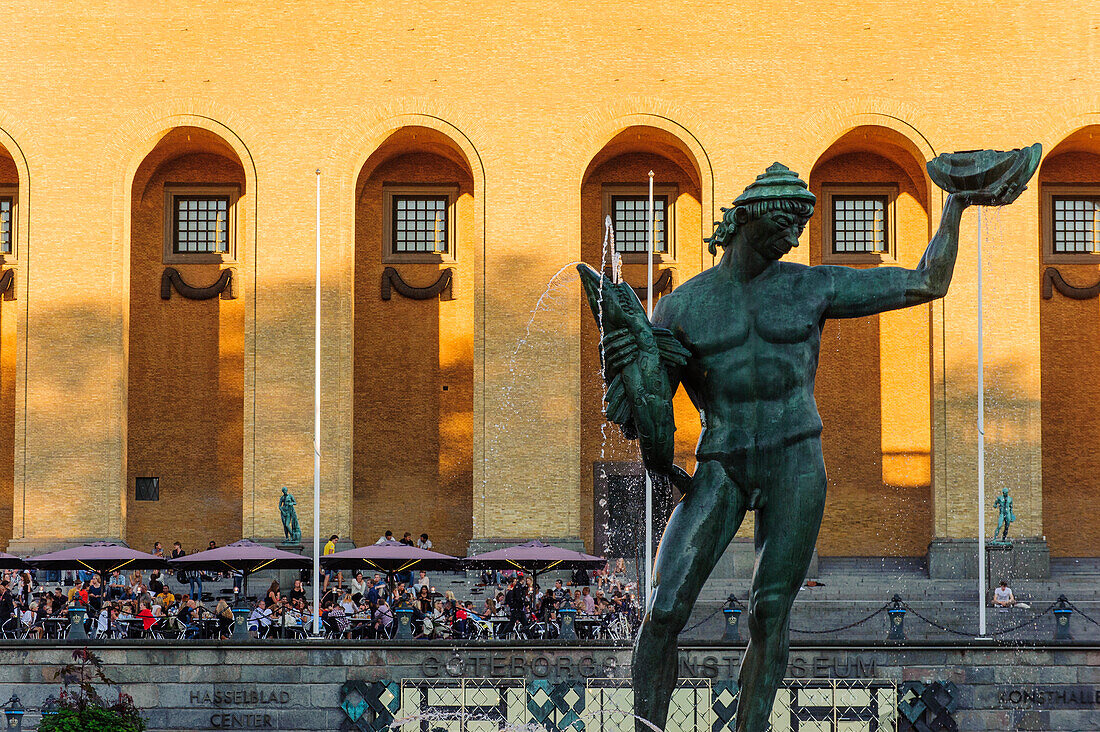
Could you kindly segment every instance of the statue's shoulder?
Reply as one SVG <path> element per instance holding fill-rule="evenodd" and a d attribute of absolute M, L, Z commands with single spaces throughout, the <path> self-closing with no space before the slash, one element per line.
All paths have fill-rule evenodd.
<path fill-rule="evenodd" d="M 780 260 L 779 265 L 781 273 L 791 276 L 816 278 L 828 276 L 828 268 L 820 265 L 816 266 L 812 266 L 799 263 Z"/>
<path fill-rule="evenodd" d="M 679 311 L 684 307 L 690 307 L 693 301 L 712 286 L 714 278 L 714 268 L 710 268 L 690 278 L 677 286 L 669 293 L 660 297 L 655 304 L 655 315 L 659 312 L 667 317 Z"/>
<path fill-rule="evenodd" d="M 832 265 L 809 265 L 793 262 L 785 262 L 781 260 L 779 264 L 781 275 L 794 286 L 804 290 L 819 287 L 828 287 L 836 267 Z"/>
<path fill-rule="evenodd" d="M 670 293 L 664 297 L 669 298 L 678 294 L 682 297 L 706 288 L 712 286 L 717 274 L 717 265 L 704 270 L 698 274 L 691 277 L 679 285 Z"/>

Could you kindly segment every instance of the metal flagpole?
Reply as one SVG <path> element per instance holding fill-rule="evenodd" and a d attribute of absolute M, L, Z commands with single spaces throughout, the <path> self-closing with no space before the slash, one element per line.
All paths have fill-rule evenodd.
<path fill-rule="evenodd" d="M 645 603 L 648 608 L 652 596 L 653 566 L 653 491 L 652 479 L 647 468 L 645 474 L 646 493 L 645 500 L 645 545 L 646 549 L 645 566 Z M 654 195 L 653 191 L 654 173 L 651 169 L 649 174 L 647 265 L 647 315 L 652 321 L 653 307 L 653 265 L 655 220 L 654 209 Z"/>
<path fill-rule="evenodd" d="M 978 413 L 977 418 L 978 442 L 978 564 L 979 637 L 986 637 L 987 630 L 985 601 L 986 597 L 986 549 L 984 536 L 985 526 L 985 445 L 984 422 L 984 371 L 982 263 L 981 253 L 982 237 L 982 207 L 978 206 L 978 264 L 977 283 L 978 303 L 977 316 L 978 334 L 977 338 L 978 358 Z"/>
<path fill-rule="evenodd" d="M 314 404 L 314 471 L 313 506 L 313 635 L 320 636 L 319 604 L 320 596 L 320 522 L 319 517 L 320 501 L 320 378 L 321 356 L 320 352 L 321 326 L 321 170 L 316 169 L 316 231 L 315 254 L 315 283 Z"/>

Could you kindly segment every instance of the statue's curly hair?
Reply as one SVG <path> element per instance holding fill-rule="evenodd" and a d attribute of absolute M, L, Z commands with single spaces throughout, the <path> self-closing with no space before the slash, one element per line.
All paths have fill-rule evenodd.
<path fill-rule="evenodd" d="M 813 214 L 814 206 L 807 201 L 787 198 L 776 198 L 756 201 L 741 205 L 721 208 L 723 215 L 720 221 L 715 222 L 715 229 L 711 236 L 704 239 L 712 256 L 717 256 L 717 247 L 725 248 L 729 246 L 740 225 L 736 218 L 736 211 L 741 210 L 745 211 L 749 220 L 753 220 L 769 212 L 780 211 L 802 216 L 808 220 Z"/>

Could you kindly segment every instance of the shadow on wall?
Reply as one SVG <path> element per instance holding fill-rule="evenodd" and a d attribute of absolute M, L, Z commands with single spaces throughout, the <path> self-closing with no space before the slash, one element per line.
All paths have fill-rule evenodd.
<path fill-rule="evenodd" d="M 1044 526 L 1052 556 L 1095 556 L 1100 548 L 1100 525 L 1094 520 L 1096 488 L 1100 480 L 1100 450 L 1095 437 L 1100 431 L 1100 360 L 1100 299 L 1073 300 L 1055 291 L 1051 300 L 1040 300 L 1040 334 Z M 1054 266 L 1070 285 L 1093 286 L 1100 278 L 1100 258 L 1093 252 L 1057 255 L 1050 240 L 1053 215 L 1052 203 L 1055 198 L 1078 200 L 1100 196 L 1100 126 L 1088 126 L 1070 135 L 1049 152 L 1038 173 L 1040 237 L 1037 247 L 1041 271 Z M 1073 216 L 1087 216 L 1086 229 L 1095 243 L 1095 210 L 1082 208 Z"/>
<path fill-rule="evenodd" d="M 224 140 L 209 131 L 180 127 L 164 136 L 135 172 L 131 206 L 126 522 L 126 541 L 138 548 L 179 540 L 189 547 L 203 546 L 212 539 L 224 544 L 242 536 L 245 298 L 189 300 L 173 292 L 170 300 L 161 299 L 160 282 L 165 266 L 172 264 L 188 284 L 204 286 L 216 281 L 225 266 L 240 265 L 247 255 L 244 216 L 235 215 L 235 198 L 245 195 L 245 169 Z M 206 224 L 176 219 L 177 198 L 205 206 L 220 196 L 228 199 L 224 255 L 186 251 L 188 245 L 176 243 L 175 230 L 182 239 Z M 138 500 L 136 479 L 157 477 L 160 495 L 156 501 Z"/>
<path fill-rule="evenodd" d="M 15 517 L 15 536 L 50 537 L 83 536 L 120 537 L 118 504 L 110 505 L 119 496 L 90 496 L 89 500 L 75 501 L 71 497 L 88 495 L 87 486 L 102 484 L 102 460 L 117 450 L 118 433 L 112 421 L 117 409 L 117 402 L 98 405 L 104 421 L 74 419 L 68 407 L 74 395 L 103 393 L 100 373 L 93 369 L 74 368 L 69 361 L 36 359 L 33 349 L 30 355 L 33 397 L 36 408 L 28 418 L 28 442 L 48 443 L 57 435 L 65 435 L 66 444 L 81 446 L 79 450 L 36 450 L 33 464 L 28 465 L 27 485 L 31 490 L 26 494 L 24 515 Z M 104 322 L 111 317 L 107 310 L 86 306 L 53 306 L 44 302 L 36 307 L 36 316 L 31 323 L 35 341 L 47 343 L 65 343 L 72 353 L 101 351 Z M 32 486 L 41 486 L 46 490 L 34 491 Z M 21 531 L 25 519 L 26 531 Z"/>
<path fill-rule="evenodd" d="M 931 477 L 930 307 L 925 305 L 857 319 L 828 321 L 823 331 L 815 394 L 824 425 L 822 440 L 828 475 L 827 504 L 817 547 L 822 556 L 923 556 L 933 535 Z M 927 179 L 922 158 L 909 141 L 893 130 L 872 125 L 850 130 L 821 155 L 810 174 L 809 186 L 818 198 L 815 213 L 808 225 L 810 265 L 831 264 L 861 268 L 900 265 L 914 268 L 926 248 L 930 234 Z M 842 222 L 840 211 L 843 204 L 879 202 L 882 210 L 875 213 L 879 233 L 871 240 L 854 246 L 850 232 L 854 222 Z"/>
<path fill-rule="evenodd" d="M 623 278 L 636 287 L 645 288 L 647 274 L 645 251 L 649 171 L 654 171 L 655 198 L 663 203 L 665 223 L 655 245 L 654 281 L 670 269 L 674 286 L 699 273 L 703 259 L 700 178 L 699 166 L 685 144 L 666 131 L 646 126 L 634 126 L 617 133 L 590 161 L 580 191 L 581 259 L 597 270 L 611 267 L 611 252 L 604 252 L 605 216 L 612 215 L 618 247 L 623 256 Z M 602 411 L 604 386 L 600 368 L 598 344 L 600 337 L 587 303 L 579 294 L 574 306 L 580 308 L 580 403 L 581 419 L 580 500 L 580 529 L 589 551 L 604 553 L 609 547 L 594 545 L 596 537 L 634 535 L 633 523 L 609 502 L 605 485 L 635 485 L 640 461 L 637 442 L 624 439 L 618 427 L 606 420 Z M 682 389 L 674 400 L 676 423 L 676 463 L 694 471 L 694 452 L 700 431 L 698 413 Z M 593 473 L 597 463 L 602 474 Z M 654 520 L 663 526 L 662 516 Z"/>
<path fill-rule="evenodd" d="M 356 185 L 354 327 L 353 468 L 353 540 L 358 544 L 374 542 L 384 531 L 429 533 L 437 550 L 464 555 L 472 535 L 473 491 L 473 341 L 474 270 L 480 245 L 474 238 L 473 176 L 458 146 L 437 131 L 411 126 L 393 133 L 366 162 Z M 381 298 L 382 275 L 388 267 L 414 288 L 434 284 L 444 270 L 451 269 L 456 276 L 450 289 L 426 299 L 409 299 L 393 288 L 389 301 Z M 420 246 L 434 251 L 406 251 Z"/>
<path fill-rule="evenodd" d="M 14 474 L 15 407 L 16 366 L 19 340 L 17 335 L 18 303 L 5 294 L 0 301 L 0 547 L 6 547 L 13 530 Z M 19 176 L 15 162 L 4 148 L 0 145 L 0 218 L 5 222 L 0 224 L 0 235 L 10 247 L 13 254 L 18 254 Z M 18 268 L 13 266 L 0 267 L 0 271 L 14 268 L 18 273 Z M 9 261 L 16 258 L 6 254 L 2 259 Z"/>

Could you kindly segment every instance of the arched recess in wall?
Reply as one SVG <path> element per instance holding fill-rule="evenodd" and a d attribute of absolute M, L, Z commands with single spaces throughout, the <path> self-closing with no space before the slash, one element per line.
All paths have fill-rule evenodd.
<path fill-rule="evenodd" d="M 204 546 L 211 539 L 224 543 L 241 537 L 243 487 L 245 302 L 238 285 L 253 255 L 251 233 L 254 223 L 245 202 L 252 200 L 245 167 L 233 146 L 217 133 L 197 127 L 181 126 L 166 131 L 136 167 L 130 188 L 127 413 L 126 539 L 134 546 L 146 546 L 163 537 L 166 525 L 187 548 Z"/>
<path fill-rule="evenodd" d="M 1100 301 L 1095 296 L 1045 284 L 1040 293 L 1040 354 L 1041 363 L 1043 528 L 1052 556 L 1079 557 L 1100 555 L 1100 528 L 1094 519 L 1094 495 L 1100 484 L 1100 454 L 1095 447 L 1100 420 L 1096 407 L 1100 400 Z M 1036 244 L 1044 284 L 1056 274 L 1069 286 L 1082 288 L 1096 285 L 1100 277 L 1100 125 L 1089 125 L 1069 134 L 1048 152 L 1038 172 L 1040 239 Z"/>
<path fill-rule="evenodd" d="M 926 305 L 859 319 L 828 321 L 823 332 L 815 393 L 824 424 L 823 447 L 829 472 L 828 501 L 817 547 L 822 556 L 924 556 L 932 537 L 930 308 Z M 914 268 L 926 248 L 930 231 L 930 184 L 924 171 L 924 158 L 916 144 L 893 129 L 868 124 L 845 132 L 819 157 L 810 174 L 809 186 L 818 198 L 814 218 L 809 222 L 810 265 L 833 264 L 862 268 L 898 265 Z"/>
<path fill-rule="evenodd" d="M 386 530 L 429 534 L 438 550 L 464 554 L 472 535 L 473 490 L 474 306 L 474 268 L 479 261 L 473 167 L 458 143 L 443 132 L 423 126 L 404 126 L 391 133 L 369 156 L 359 172 L 355 187 L 353 455 L 353 504 L 352 541 L 371 543 Z"/>
<path fill-rule="evenodd" d="M 25 260 L 29 222 L 29 206 L 25 182 L 21 180 L 20 171 L 22 160 L 18 150 L 8 150 L 0 134 L 0 546 L 6 547 L 13 535 L 15 503 L 15 447 L 16 381 L 18 354 L 18 314 L 16 298 L 17 278 L 25 276 L 26 268 L 19 265 L 22 256 Z"/>
<path fill-rule="evenodd" d="M 581 259 L 596 269 L 611 267 L 611 248 L 604 249 L 606 216 L 611 216 L 615 230 L 615 246 L 621 255 L 623 279 L 640 290 L 645 305 L 647 218 L 649 172 L 653 170 L 656 226 L 654 270 L 655 297 L 700 272 L 703 260 L 703 178 L 697 157 L 683 140 L 663 128 L 634 124 L 614 134 L 590 160 L 582 177 L 580 195 Z M 598 349 L 599 335 L 587 303 L 582 301 L 580 321 L 581 382 L 580 386 L 581 434 L 580 483 L 581 531 L 590 550 L 616 558 L 638 559 L 642 550 L 637 540 L 644 535 L 643 526 L 633 524 L 645 495 L 637 443 L 625 440 L 616 426 L 606 421 L 602 411 L 603 386 Z M 675 398 L 677 463 L 693 471 L 694 449 L 699 433 L 698 414 L 683 391 Z M 662 527 L 673 504 L 670 488 L 655 508 L 656 523 Z"/>

